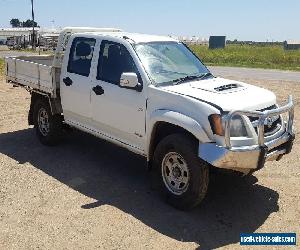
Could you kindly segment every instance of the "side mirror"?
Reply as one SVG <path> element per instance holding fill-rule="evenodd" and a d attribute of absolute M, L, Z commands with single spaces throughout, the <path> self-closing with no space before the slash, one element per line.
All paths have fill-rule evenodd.
<path fill-rule="evenodd" d="M 120 80 L 120 87 L 124 88 L 135 89 L 137 90 L 140 89 L 141 86 L 138 81 L 138 77 L 136 73 L 132 73 L 126 72 L 124 73 L 122 73 Z"/>

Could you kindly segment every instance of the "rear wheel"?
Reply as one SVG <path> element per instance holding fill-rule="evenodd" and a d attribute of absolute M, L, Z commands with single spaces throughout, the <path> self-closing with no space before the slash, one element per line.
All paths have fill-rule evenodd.
<path fill-rule="evenodd" d="M 60 141 L 62 134 L 62 119 L 61 115 L 52 115 L 50 107 L 47 101 L 42 99 L 38 99 L 40 100 L 37 100 L 34 106 L 34 124 L 36 131 L 36 133 L 41 143 L 48 146 L 52 146 L 58 144 Z"/>
<path fill-rule="evenodd" d="M 177 208 L 182 210 L 191 209 L 200 203 L 206 195 L 209 181 L 209 168 L 207 164 L 199 158 L 197 154 L 198 142 L 190 136 L 183 134 L 172 134 L 161 140 L 154 153 L 153 166 L 153 176 L 158 187 L 162 190 L 166 197 L 168 203 Z"/>

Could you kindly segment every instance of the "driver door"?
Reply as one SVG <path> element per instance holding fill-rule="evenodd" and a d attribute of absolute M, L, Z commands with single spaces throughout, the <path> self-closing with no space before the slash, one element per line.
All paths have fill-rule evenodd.
<path fill-rule="evenodd" d="M 134 89 L 129 89 L 120 87 L 120 78 L 122 73 L 127 72 L 137 73 L 139 79 L 139 83 L 142 84 L 142 80 L 132 57 L 126 47 L 122 44 L 113 41 L 103 40 L 100 47 L 97 70 L 96 79 L 93 79 L 92 84 L 91 102 L 92 120 L 93 126 L 102 133 L 111 138 L 138 150 L 144 151 L 145 132 L 146 99 L 143 90 L 139 91 Z"/>

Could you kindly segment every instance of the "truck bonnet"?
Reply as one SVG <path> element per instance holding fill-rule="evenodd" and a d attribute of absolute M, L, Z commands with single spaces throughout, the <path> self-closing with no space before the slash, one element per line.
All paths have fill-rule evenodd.
<path fill-rule="evenodd" d="M 162 87 L 164 89 L 168 91 L 188 97 L 192 98 L 208 103 L 212 103 L 217 106 L 223 111 L 240 110 L 247 110 L 251 111 L 256 110 L 260 110 L 276 104 L 276 97 L 271 91 L 251 85 L 237 81 L 220 78 L 212 78 L 208 79 L 188 82 L 176 85 L 170 85 Z"/>

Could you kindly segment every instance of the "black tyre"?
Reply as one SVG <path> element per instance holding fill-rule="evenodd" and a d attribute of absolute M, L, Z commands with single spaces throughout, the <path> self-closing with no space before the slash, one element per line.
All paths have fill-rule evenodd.
<path fill-rule="evenodd" d="M 46 100 L 42 99 L 38 99 L 40 100 L 37 100 L 34 106 L 34 126 L 36 130 L 36 133 L 41 143 L 48 146 L 52 146 L 56 145 L 60 142 L 62 134 L 62 119 L 61 115 L 52 115 L 51 110 L 49 104 Z"/>
<path fill-rule="evenodd" d="M 199 158 L 197 154 L 198 148 L 198 141 L 190 136 L 183 134 L 173 134 L 166 137 L 160 141 L 155 150 L 153 160 L 153 165 L 152 176 L 153 180 L 156 184 L 163 192 L 166 197 L 168 203 L 181 210 L 185 210 L 193 208 L 201 202 L 205 196 L 207 192 L 209 180 L 209 168 L 207 164 Z"/>

